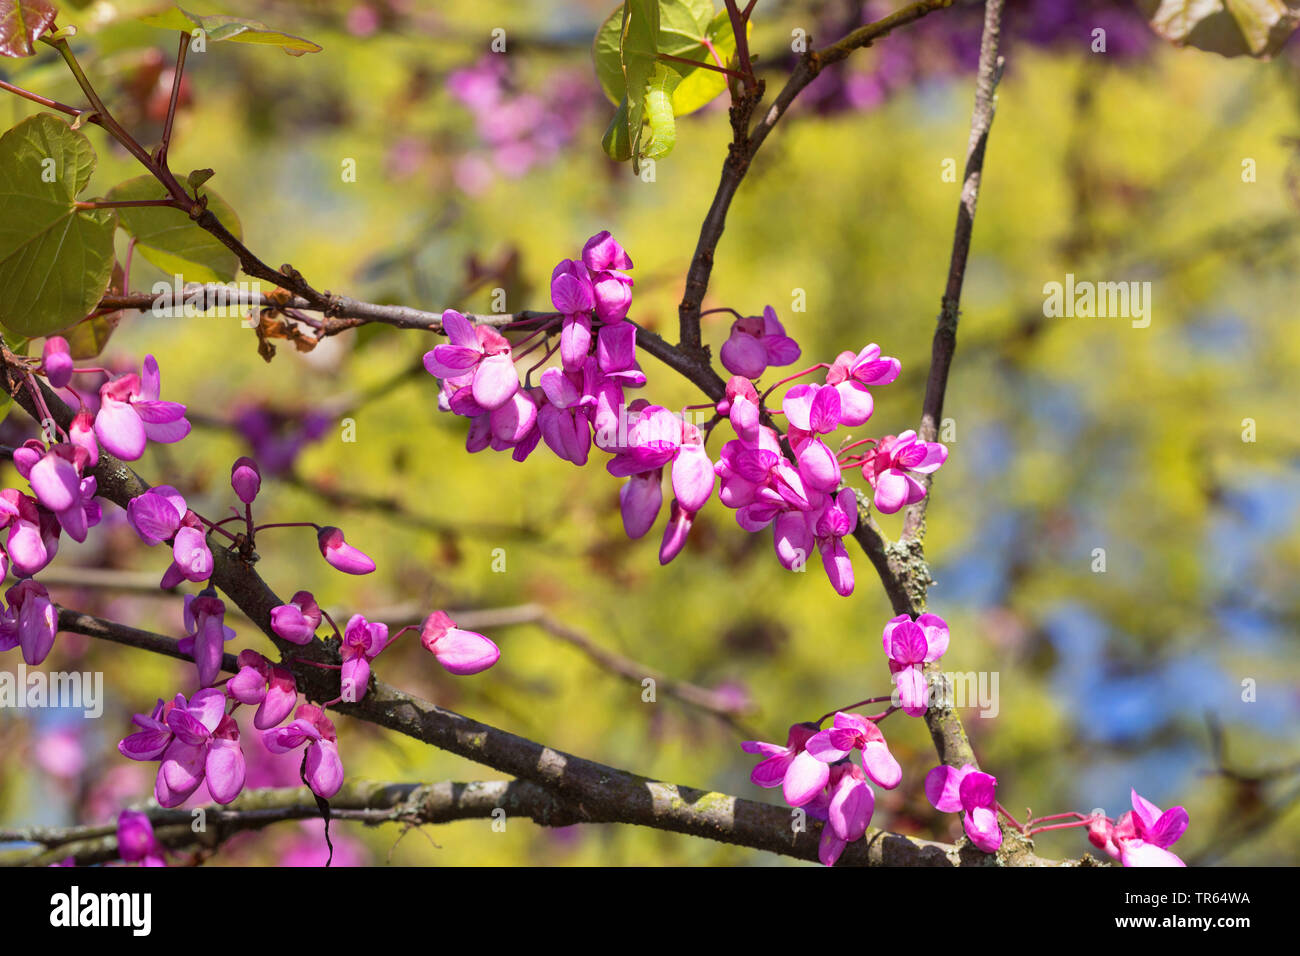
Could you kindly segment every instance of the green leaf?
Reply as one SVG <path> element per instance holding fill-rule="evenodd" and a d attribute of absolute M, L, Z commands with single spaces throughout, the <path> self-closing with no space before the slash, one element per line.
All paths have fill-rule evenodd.
<path fill-rule="evenodd" d="M 626 95 L 622 100 L 603 137 L 602 146 L 607 155 L 612 159 L 618 162 L 630 161 L 632 154 L 632 142 L 628 133 L 627 120 L 628 108 Z"/>
<path fill-rule="evenodd" d="M 32 338 L 64 330 L 91 312 L 108 286 L 113 266 L 113 235 L 116 218 L 112 209 L 77 209 L 76 197 L 89 181 L 96 164 L 95 152 L 85 135 L 50 113 L 41 113 L 26 119 L 0 137 L 0 325 L 8 332 Z"/>
<path fill-rule="evenodd" d="M 57 10 L 46 0 L 0 0 L 0 55 L 17 58 L 34 55 L 37 38 L 47 31 L 54 21 Z"/>
<path fill-rule="evenodd" d="M 712 43 L 724 59 L 734 55 L 735 41 L 726 11 L 714 15 L 712 0 L 630 0 L 605 19 L 594 40 L 592 53 L 596 74 L 605 94 L 620 107 L 601 144 L 608 155 L 616 159 L 631 158 L 634 172 L 639 172 L 639 159 L 666 156 L 675 142 L 675 117 L 699 109 L 726 89 L 725 75 L 713 70 L 702 69 L 682 59 L 703 63 L 713 58 L 704 41 Z M 679 58 L 675 60 L 661 60 L 661 54 Z"/>
<path fill-rule="evenodd" d="M 237 256 L 210 233 L 198 226 L 186 213 L 172 207 L 125 207 L 118 210 L 121 227 L 136 239 L 138 251 L 149 261 L 167 273 L 182 275 L 186 281 L 205 282 L 228 282 L 234 280 L 239 268 Z M 107 196 L 112 201 L 133 201 L 166 198 L 167 193 L 152 175 L 147 174 L 116 185 Z M 238 217 L 230 206 L 214 192 L 204 189 L 208 207 L 231 233 L 242 240 L 242 231 Z"/>
<path fill-rule="evenodd" d="M 676 128 L 672 99 L 674 91 L 682 80 L 681 75 L 665 63 L 660 62 L 649 85 L 645 98 L 645 130 L 641 143 L 641 156 L 652 159 L 659 159 L 669 154 L 675 144 Z"/>
<path fill-rule="evenodd" d="M 85 361 L 96 357 L 101 354 L 109 339 L 119 324 L 123 314 L 121 310 L 114 311 L 83 320 L 64 333 L 64 337 L 68 343 L 71 357 L 77 361 Z M 115 262 L 109 288 L 110 293 L 124 290 L 125 278 L 121 265 Z"/>
<path fill-rule="evenodd" d="M 191 188 L 191 190 L 196 190 L 215 175 L 215 171 L 210 168 L 192 170 L 187 178 L 187 183 Z"/>
<path fill-rule="evenodd" d="M 639 163 L 646 91 L 657 69 L 657 42 L 659 26 L 659 6 L 657 0 L 628 0 L 624 5 L 620 44 L 620 50 L 628 105 L 627 116 L 627 128 L 631 144 L 631 158 L 634 174 L 639 172 Z"/>
<path fill-rule="evenodd" d="M 713 39 L 710 33 L 711 22 L 714 18 L 711 0 L 659 0 L 657 7 L 660 20 L 655 48 L 657 52 L 703 61 L 708 54 L 700 39 L 706 35 Z M 618 104 L 627 91 L 621 48 L 624 5 L 620 5 L 603 22 L 595 37 L 592 53 L 597 76 L 603 90 L 611 103 Z M 693 68 L 680 64 L 673 64 L 683 74 L 693 73 Z M 721 19 L 727 20 L 724 12 Z"/>
<path fill-rule="evenodd" d="M 140 18 L 143 23 L 160 28 L 190 33 L 197 28 L 202 29 L 209 40 L 216 42 L 227 41 L 280 46 L 286 53 L 296 56 L 320 51 L 322 47 L 310 40 L 276 31 L 255 20 L 221 15 L 199 16 L 177 6 L 164 12 Z"/>
<path fill-rule="evenodd" d="M 727 76 L 713 70 L 696 68 L 687 72 L 672 97 L 673 108 L 677 116 L 686 115 L 704 106 L 726 90 Z M 723 61 L 723 66 L 727 66 L 735 55 L 736 47 L 735 36 L 727 13 L 723 10 L 710 22 L 706 34 L 714 45 Z M 691 58 L 713 63 L 713 56 L 701 44 L 698 54 L 690 54 Z M 681 70 L 681 64 L 674 64 Z"/>
<path fill-rule="evenodd" d="M 1265 59 L 1277 54 L 1300 24 L 1300 0 L 1139 0 L 1139 7 L 1157 34 L 1179 46 L 1189 46 L 1230 57 L 1245 55 Z"/>

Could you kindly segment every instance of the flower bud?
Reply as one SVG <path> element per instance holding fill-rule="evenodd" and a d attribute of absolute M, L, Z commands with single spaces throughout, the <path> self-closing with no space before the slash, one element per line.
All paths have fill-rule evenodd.
<path fill-rule="evenodd" d="M 73 362 L 67 340 L 60 336 L 49 336 L 44 343 L 42 358 L 42 365 L 51 387 L 62 388 L 69 384 L 74 370 Z"/>
<path fill-rule="evenodd" d="M 372 559 L 359 550 L 346 542 L 342 531 L 338 527 L 326 526 L 318 530 L 318 545 L 323 556 L 330 565 L 343 572 L 358 575 L 368 574 L 374 571 L 376 567 Z"/>
<path fill-rule="evenodd" d="M 231 484 L 236 494 L 243 503 L 251 504 L 259 492 L 260 488 L 260 473 L 257 463 L 249 457 L 241 457 L 232 465 Z"/>

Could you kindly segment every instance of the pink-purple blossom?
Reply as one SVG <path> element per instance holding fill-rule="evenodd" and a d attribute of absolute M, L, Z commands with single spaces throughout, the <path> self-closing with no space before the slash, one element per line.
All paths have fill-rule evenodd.
<path fill-rule="evenodd" d="M 292 711 L 297 699 L 296 681 L 291 671 L 283 665 L 273 663 L 256 651 L 245 649 L 237 657 L 238 672 L 226 682 L 226 692 L 233 699 L 243 704 L 258 706 L 254 718 L 254 727 L 259 730 L 267 730 L 280 724 Z"/>
<path fill-rule="evenodd" d="M 337 734 L 333 724 L 319 707 L 304 703 L 298 709 L 294 719 L 289 724 L 263 732 L 263 742 L 272 753 L 283 754 L 306 745 L 303 775 L 310 789 L 319 797 L 328 799 L 338 792 L 344 782 L 344 771 L 337 745 Z"/>
<path fill-rule="evenodd" d="M 24 661 L 32 667 L 43 663 L 52 648 L 58 629 L 58 613 L 43 585 L 28 578 L 9 588 L 5 595 L 7 607 L 0 607 L 0 652 L 20 646 Z"/>
<path fill-rule="evenodd" d="M 928 475 L 937 470 L 947 459 L 948 450 L 942 443 L 922 441 L 911 429 L 897 436 L 888 436 L 879 442 L 863 466 L 863 474 L 874 490 L 875 507 L 882 513 L 890 514 L 925 497 L 926 487 L 914 475 Z"/>
<path fill-rule="evenodd" d="M 933 768 L 925 778 L 924 789 L 930 803 L 942 812 L 962 812 L 963 826 L 968 837 L 975 846 L 987 853 L 995 852 L 1001 846 L 1002 834 L 997 817 L 996 790 L 997 782 L 996 777 L 978 770 L 974 765 L 967 764 L 960 768 L 943 765 Z"/>
<path fill-rule="evenodd" d="M 244 786 L 245 766 L 236 723 L 225 711 L 226 695 L 215 687 L 198 690 L 188 701 L 179 693 L 169 706 L 160 705 L 149 718 L 136 717 L 136 723 L 145 729 L 123 740 L 118 747 L 125 757 L 138 760 L 161 760 L 155 783 L 155 798 L 162 807 L 178 807 L 205 782 L 213 799 L 220 804 L 232 803 Z M 163 749 L 154 753 L 160 743 Z"/>
<path fill-rule="evenodd" d="M 60 336 L 50 336 L 45 339 L 42 351 L 42 367 L 52 388 L 63 389 L 69 384 L 74 370 L 74 366 L 68 341 Z"/>
<path fill-rule="evenodd" d="M 348 702 L 357 702 L 365 697 L 370 677 L 370 662 L 384 650 L 389 641 L 388 626 L 381 623 L 369 623 L 362 614 L 354 614 L 345 625 L 340 651 L 342 661 L 341 674 L 341 698 Z"/>
<path fill-rule="evenodd" d="M 852 713 L 837 712 L 834 716 L 832 726 L 813 735 L 806 743 L 807 752 L 822 763 L 832 764 L 844 759 L 855 749 L 861 752 L 864 772 L 873 782 L 885 789 L 895 789 L 903 777 L 901 767 L 890 751 L 884 736 L 874 721 Z"/>
<path fill-rule="evenodd" d="M 455 675 L 464 676 L 476 674 L 493 666 L 500 657 L 500 651 L 496 644 L 481 634 L 459 628 L 444 611 L 434 611 L 425 621 L 421 630 L 421 642 L 447 671 Z"/>
<path fill-rule="evenodd" d="M 343 532 L 338 527 L 326 526 L 318 529 L 318 544 L 320 552 L 327 562 L 336 569 L 349 574 L 360 575 L 368 574 L 374 571 L 376 567 L 372 559 L 358 549 L 346 542 Z"/>
<path fill-rule="evenodd" d="M 939 660 L 946 651 L 949 643 L 949 632 L 946 622 L 936 614 L 924 613 L 913 622 L 908 615 L 900 615 L 890 620 L 884 628 L 883 641 L 885 651 L 898 692 L 899 707 L 910 716 L 922 716 L 928 708 L 928 690 L 923 671 L 924 664 Z"/>
<path fill-rule="evenodd" d="M 158 365 L 153 355 L 145 358 L 141 376 L 131 373 L 117 377 L 100 387 L 101 405 L 95 419 L 95 431 L 101 445 L 123 461 L 134 461 L 141 457 L 148 441 L 172 443 L 182 440 L 190 433 L 191 425 L 185 418 L 185 405 L 160 400 L 160 375 Z"/>
<path fill-rule="evenodd" d="M 474 402 L 484 410 L 493 411 L 510 401 L 520 387 L 513 362 L 509 340 L 489 326 L 475 326 L 456 310 L 446 310 L 442 316 L 443 328 L 450 342 L 439 345 L 424 355 L 424 367 L 431 374 L 458 387 L 467 387 Z"/>
<path fill-rule="evenodd" d="M 148 867 L 161 867 L 166 865 L 164 848 L 157 840 L 151 823 L 147 815 L 141 812 L 125 809 L 118 815 L 117 826 L 117 840 L 119 857 L 126 863 L 136 863 Z"/>
<path fill-rule="evenodd" d="M 766 306 L 762 315 L 739 318 L 732 325 L 729 337 L 720 350 L 719 357 L 724 367 L 733 374 L 752 379 L 759 378 L 769 366 L 788 366 L 797 361 L 802 353 L 798 344 L 787 335 L 772 306 Z"/>
<path fill-rule="evenodd" d="M 865 423 L 872 415 L 874 408 L 874 399 L 867 387 L 888 384 L 897 379 L 902 366 L 897 359 L 881 355 L 881 348 L 873 342 L 857 354 L 846 351 L 841 353 L 832 364 L 826 375 L 826 384 L 836 390 L 840 399 L 839 423 L 848 427 L 857 427 Z"/>
<path fill-rule="evenodd" d="M 200 685 L 206 687 L 214 682 L 221 670 L 224 644 L 235 637 L 235 631 L 224 624 L 225 604 L 211 589 L 207 589 L 198 596 L 186 595 L 184 601 L 184 620 L 188 635 L 177 643 L 178 650 L 190 656 L 195 661 Z"/>
<path fill-rule="evenodd" d="M 1185 867 L 1184 862 L 1167 848 L 1180 839 L 1189 824 L 1189 817 L 1184 807 L 1176 806 L 1164 811 L 1137 793 L 1135 789 L 1131 791 L 1132 811 L 1124 813 L 1113 825 L 1103 817 L 1096 817 L 1089 823 L 1088 832 L 1090 841 L 1127 867 Z"/>
<path fill-rule="evenodd" d="M 290 603 L 273 608 L 270 613 L 270 621 L 272 629 L 279 637 L 294 644 L 305 645 L 311 641 L 322 620 L 322 613 L 311 592 L 303 590 L 295 593 Z"/>

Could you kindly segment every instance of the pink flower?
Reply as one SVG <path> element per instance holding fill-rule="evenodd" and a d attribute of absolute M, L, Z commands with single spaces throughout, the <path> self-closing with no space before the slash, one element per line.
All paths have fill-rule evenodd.
<path fill-rule="evenodd" d="M 356 575 L 369 574 L 375 570 L 375 564 L 370 558 L 358 549 L 347 543 L 341 530 L 337 527 L 328 526 L 318 529 L 318 546 L 323 556 L 330 565 L 343 572 Z"/>
<path fill-rule="evenodd" d="M 874 403 L 868 386 L 883 385 L 893 382 L 900 374 L 901 364 L 896 358 L 882 356 L 879 346 L 872 343 L 856 355 L 847 351 L 840 354 L 827 372 L 826 384 L 835 388 L 841 400 L 840 424 L 850 427 L 857 427 L 865 423 L 873 415 Z"/>
<path fill-rule="evenodd" d="M 927 797 L 933 806 L 943 812 L 962 812 L 965 832 L 973 844 L 986 853 L 995 852 L 1001 845 L 1002 833 L 998 823 L 995 794 L 997 782 L 995 777 L 977 770 L 973 765 L 968 764 L 959 769 L 944 765 L 937 766 L 927 774 L 924 786 Z"/>
<path fill-rule="evenodd" d="M 825 866 L 833 866 L 847 845 L 860 839 L 865 835 L 874 811 L 874 793 L 867 783 L 863 770 L 852 763 L 840 763 L 831 768 L 828 783 L 829 791 L 826 812 L 827 817 L 819 845 L 819 859 Z"/>
<path fill-rule="evenodd" d="M 90 465 L 90 455 L 83 447 L 70 443 L 53 444 L 47 451 L 41 449 L 38 442 L 29 441 L 14 452 L 14 463 L 18 471 L 28 479 L 39 504 L 54 514 L 62 528 L 79 543 L 85 541 L 89 528 L 98 524 L 101 518 L 101 509 L 94 497 L 97 485 L 94 477 L 82 477 Z"/>
<path fill-rule="evenodd" d="M 127 512 L 128 522 L 144 542 L 152 546 L 171 539 L 181 526 L 181 522 L 188 510 L 185 498 L 173 487 L 164 485 L 155 487 L 132 499 L 128 504 Z"/>
<path fill-rule="evenodd" d="M 591 444 L 591 419 L 597 401 L 591 389 L 599 374 L 594 358 L 588 357 L 581 374 L 550 367 L 541 375 L 540 386 L 547 400 L 538 413 L 537 423 L 543 440 L 560 458 L 581 466 L 587 463 Z"/>
<path fill-rule="evenodd" d="M 421 629 L 421 644 L 431 652 L 442 666 L 451 673 L 458 676 L 472 675 L 488 669 L 496 663 L 500 655 L 499 649 L 492 641 L 480 634 L 458 628 L 444 611 L 436 611 L 429 615 Z"/>
<path fill-rule="evenodd" d="M 733 374 L 752 379 L 760 377 L 768 366 L 787 366 L 799 360 L 801 351 L 797 343 L 786 335 L 773 307 L 767 305 L 762 316 L 744 317 L 734 322 L 728 339 L 721 348 L 719 357 L 724 367 Z"/>
<path fill-rule="evenodd" d="M 789 728 L 786 746 L 758 741 L 747 741 L 742 744 L 742 750 L 748 753 L 762 755 L 762 759 L 751 772 L 751 781 L 758 786 L 767 788 L 782 786 L 785 801 L 792 806 L 802 806 L 815 798 L 825 787 L 830 775 L 830 768 L 806 750 L 807 741 L 818 732 L 815 723 L 797 723 Z"/>
<path fill-rule="evenodd" d="M 438 346 L 424 355 L 424 366 L 430 374 L 459 386 L 467 386 L 477 405 L 489 411 L 499 408 L 511 399 L 519 388 L 518 376 L 513 363 L 510 343 L 499 332 L 487 326 L 473 326 L 460 312 L 448 310 L 443 313 L 443 328 L 450 342 Z"/>
<path fill-rule="evenodd" d="M 636 327 L 628 321 L 605 320 L 607 324 L 602 326 L 597 337 L 597 366 L 602 380 L 612 380 L 621 386 L 639 387 L 645 384 L 647 378 L 635 359 Z"/>
<path fill-rule="evenodd" d="M 913 474 L 929 474 L 937 470 L 947 459 L 948 451 L 944 444 L 919 440 L 914 431 L 910 430 L 896 436 L 889 436 L 881 440 L 863 466 L 863 477 L 873 486 L 875 506 L 882 513 L 891 514 L 924 498 L 926 493 L 924 486 L 914 478 Z"/>
<path fill-rule="evenodd" d="M 224 644 L 235 637 L 235 631 L 224 624 L 225 603 L 209 588 L 197 596 L 187 594 L 184 599 L 184 619 L 188 636 L 178 642 L 178 649 L 183 653 L 190 655 L 196 664 L 200 686 L 206 687 L 214 682 L 221 670 Z"/>
<path fill-rule="evenodd" d="M 30 577 L 44 568 L 56 556 L 61 526 L 54 515 L 38 506 L 37 500 L 15 489 L 7 488 L 0 492 L 0 527 L 9 529 L 5 549 L 16 576 Z"/>
<path fill-rule="evenodd" d="M 160 805 L 167 808 L 179 806 L 205 782 L 213 799 L 222 805 L 232 802 L 243 788 L 245 776 L 245 763 L 239 743 L 239 730 L 234 720 L 225 713 L 225 693 L 213 687 L 197 691 L 188 701 L 179 693 L 165 715 L 165 722 L 173 737 L 164 750 L 155 784 L 155 797 Z"/>
<path fill-rule="evenodd" d="M 149 715 L 137 714 L 133 716 L 132 722 L 141 729 L 120 741 L 118 745 L 119 753 L 131 760 L 142 761 L 159 760 L 174 736 L 166 721 L 167 714 L 176 704 L 159 699 Z"/>
<path fill-rule="evenodd" d="M 165 850 L 157 841 L 150 821 L 147 815 L 141 812 L 123 809 L 117 818 L 117 839 L 119 855 L 124 862 L 140 864 L 147 867 L 158 867 L 165 866 Z"/>
<path fill-rule="evenodd" d="M 738 375 L 734 375 L 727 381 L 725 398 L 716 405 L 717 414 L 728 415 L 729 420 L 739 439 L 743 442 L 751 444 L 759 441 L 760 410 L 758 393 L 750 380 Z"/>
<path fill-rule="evenodd" d="M 262 655 L 249 649 L 241 650 L 237 660 L 238 672 L 226 684 L 226 692 L 231 698 L 248 705 L 259 705 L 254 717 L 254 727 L 259 730 L 267 730 L 280 724 L 292 711 L 297 699 L 296 682 L 291 671 L 283 665 L 274 664 Z"/>
<path fill-rule="evenodd" d="M 835 591 L 843 597 L 851 594 L 856 584 L 852 563 L 842 539 L 853 533 L 857 524 L 857 498 L 851 489 L 842 487 L 836 496 L 817 493 L 804 509 L 778 509 L 773 526 L 773 541 L 778 558 L 784 567 L 793 570 L 803 568 L 814 547 L 821 556 L 824 569 Z"/>
<path fill-rule="evenodd" d="M 949 632 L 945 621 L 937 615 L 927 613 L 919 616 L 914 623 L 908 615 L 900 615 L 890 620 L 884 628 L 883 642 L 886 655 L 890 660 L 889 667 L 897 686 L 900 705 L 904 712 L 912 716 L 924 715 L 928 706 L 927 684 L 923 672 L 923 665 L 941 658 L 948 648 Z"/>
<path fill-rule="evenodd" d="M 362 614 L 354 614 L 346 624 L 340 650 L 342 660 L 341 677 L 341 694 L 344 701 L 357 702 L 364 698 L 367 691 L 370 674 L 370 663 L 387 645 L 389 638 L 387 625 L 380 623 L 370 624 Z"/>
<path fill-rule="evenodd" d="M 885 789 L 895 789 L 903 777 L 901 767 L 890 752 L 884 736 L 875 723 L 857 714 L 836 712 L 832 727 L 814 734 L 806 743 L 807 751 L 817 760 L 830 764 L 844 759 L 854 750 L 861 750 L 865 772 L 875 783 Z"/>
<path fill-rule="evenodd" d="M 58 615 L 45 587 L 34 580 L 26 579 L 8 589 L 5 596 L 9 606 L 0 613 L 0 652 L 21 646 L 23 659 L 29 666 L 37 666 L 43 662 L 52 648 L 58 629 Z"/>
<path fill-rule="evenodd" d="M 294 644 L 305 645 L 311 641 L 322 620 L 322 614 L 311 592 L 305 590 L 294 593 L 291 603 L 275 607 L 270 611 L 271 627 L 278 636 Z"/>
<path fill-rule="evenodd" d="M 1176 806 L 1164 812 L 1131 789 L 1133 811 L 1123 814 L 1113 826 L 1102 817 L 1094 818 L 1088 828 L 1090 841 L 1127 867 L 1185 867 L 1184 862 L 1167 848 L 1180 839 L 1189 824 L 1189 817 L 1184 807 Z"/>
<path fill-rule="evenodd" d="M 169 443 L 180 441 L 190 433 L 191 425 L 185 418 L 185 405 L 160 400 L 160 376 L 158 364 L 150 354 L 145 360 L 141 377 L 132 373 L 118 377 L 104 384 L 100 390 L 101 405 L 95 419 L 95 433 L 103 447 L 124 461 L 134 461 L 142 456 L 148 440 Z"/>
<path fill-rule="evenodd" d="M 279 754 L 287 753 L 306 744 L 304 776 L 310 789 L 319 797 L 327 799 L 336 794 L 343 784 L 344 772 L 337 746 L 337 735 L 333 724 L 318 706 L 303 703 L 298 709 L 295 719 L 286 725 L 263 733 L 263 742 L 271 752 Z"/>
<path fill-rule="evenodd" d="M 84 449 L 88 456 L 88 467 L 93 467 L 99 463 L 99 449 L 94 430 L 94 416 L 89 410 L 83 407 L 74 418 L 68 430 L 69 439 L 71 443 Z"/>
<path fill-rule="evenodd" d="M 66 339 L 60 336 L 49 336 L 44 342 L 42 354 L 42 367 L 51 386 L 56 389 L 64 388 L 69 384 L 74 370 L 69 344 Z"/>
<path fill-rule="evenodd" d="M 253 502 L 260 490 L 261 478 L 256 461 L 248 457 L 241 457 L 232 465 L 231 480 L 232 487 L 243 504 L 249 504 Z"/>
<path fill-rule="evenodd" d="M 586 241 L 582 253 L 582 262 L 591 272 L 596 273 L 612 270 L 627 270 L 633 268 L 633 263 L 622 246 L 614 239 L 609 231 L 603 230 Z"/>
<path fill-rule="evenodd" d="M 566 259 L 557 264 L 553 271 L 551 283 L 551 296 L 554 307 L 564 315 L 561 333 L 560 356 L 565 370 L 580 370 L 590 350 L 592 322 L 591 312 L 595 305 L 595 293 L 588 270 L 581 261 Z"/>
<path fill-rule="evenodd" d="M 174 587 L 184 580 L 196 583 L 207 581 L 213 573 L 214 560 L 206 540 L 206 530 L 199 519 L 190 511 L 182 520 L 182 526 L 176 533 L 172 541 L 173 560 L 160 583 L 160 587 L 167 589 Z"/>
<path fill-rule="evenodd" d="M 613 475 L 630 479 L 620 492 L 620 503 L 626 533 L 632 538 L 639 538 L 652 527 L 662 503 L 662 468 L 671 465 L 671 479 L 677 507 L 661 548 L 661 561 L 666 563 L 680 551 L 695 515 L 712 495 L 715 484 L 714 466 L 703 446 L 703 438 L 698 428 L 662 407 L 650 405 L 638 400 L 628 407 L 630 422 L 626 440 L 605 467 Z"/>

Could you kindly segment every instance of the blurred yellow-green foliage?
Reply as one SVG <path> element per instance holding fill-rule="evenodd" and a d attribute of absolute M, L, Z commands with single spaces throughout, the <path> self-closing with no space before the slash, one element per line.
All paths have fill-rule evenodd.
<path fill-rule="evenodd" d="M 975 748 L 1008 808 L 1123 812 L 1131 785 L 1162 806 L 1185 804 L 1193 823 L 1177 849 L 1191 862 L 1289 863 L 1300 845 L 1294 774 L 1247 785 L 1216 775 L 1206 715 L 1223 725 L 1230 768 L 1247 776 L 1297 762 L 1300 688 L 1296 654 L 1300 400 L 1296 62 L 1244 62 L 1157 45 L 1137 61 L 1013 43 L 990 141 L 948 402 L 951 458 L 936 479 L 926 544 L 936 582 L 929 603 L 953 626 L 946 670 L 999 673 L 998 716 L 963 711 Z M 435 380 L 413 369 L 433 337 L 376 326 L 332 338 L 307 355 L 283 341 L 269 366 L 238 319 L 126 317 L 103 357 L 122 369 L 156 354 L 166 398 L 186 402 L 199 425 L 181 446 L 152 445 L 138 468 L 152 482 L 173 484 L 207 515 L 226 511 L 230 462 L 250 448 L 225 422 L 249 403 L 327 416 L 328 428 L 299 455 L 295 482 L 268 479 L 257 507 L 262 520 L 338 523 L 381 567 L 364 579 L 331 572 L 302 528 L 259 536 L 260 571 L 281 596 L 310 588 L 328 609 L 402 623 L 428 612 L 537 603 L 599 644 L 680 680 L 742 688 L 760 708 L 748 722 L 763 739 L 783 741 L 787 725 L 889 689 L 879 632 L 891 613 L 867 560 L 856 552 L 857 591 L 839 599 L 821 574 L 783 572 L 767 534 L 747 535 L 715 498 L 700 516 L 685 552 L 665 569 L 656 560 L 663 519 L 644 540 L 628 542 L 601 454 L 580 470 L 541 449 L 521 466 L 502 453 L 465 454 L 465 421 L 437 411 Z M 215 168 L 210 184 L 239 211 L 247 244 L 269 263 L 292 262 L 317 288 L 427 309 L 492 310 L 491 289 L 507 288 L 507 308 L 548 308 L 549 270 L 601 228 L 610 229 L 635 259 L 633 318 L 676 341 L 676 301 L 730 136 L 721 103 L 680 123 L 677 148 L 645 183 L 604 157 L 599 141 L 611 108 L 599 97 L 584 45 L 611 2 L 409 4 L 410 17 L 358 31 L 353 4 L 228 2 L 225 8 L 321 42 L 324 52 L 295 59 L 268 48 L 213 43 L 187 65 L 191 98 L 177 119 L 173 169 Z M 943 177 L 945 160 L 964 161 L 973 82 L 962 72 L 903 90 L 878 109 L 791 114 L 766 144 L 732 208 L 705 305 L 755 313 L 772 303 L 811 363 L 875 341 L 904 365 L 898 383 L 877 389 L 874 419 L 855 438 L 916 426 L 960 185 Z M 409 636 L 374 665 L 382 680 L 547 745 L 659 778 L 774 801 L 750 784 L 740 733 L 661 694 L 657 703 L 534 625 L 490 631 L 504 655 L 489 673 L 450 679 Z M 79 727 L 87 764 L 67 779 L 29 772 L 48 726 L 32 715 L 0 714 L 0 822 L 88 823 L 87 794 L 121 777 L 99 819 L 150 793 L 148 768 L 123 769 L 114 748 L 133 714 L 193 683 L 192 667 L 62 635 L 47 668 L 104 669 L 111 690 L 104 719 Z M 473 820 L 408 835 L 341 824 L 357 860 L 409 864 L 773 864 L 774 856 L 637 828 L 599 827 L 553 833 L 513 819 L 504 834 Z M 462 188 L 484 154 L 471 113 L 446 91 L 447 74 L 481 59 L 495 27 L 505 27 L 512 82 L 543 100 L 577 77 L 575 139 L 517 178 L 492 173 L 472 195 Z M 180 596 L 75 587 L 76 564 L 160 577 L 164 563 L 112 515 L 83 547 L 64 541 L 57 601 L 173 635 L 181 634 Z M 154 48 L 171 63 L 173 38 L 130 21 L 147 4 L 102 0 L 59 18 L 80 26 L 76 49 L 92 78 L 150 140 L 159 134 L 133 87 Z M 349 776 L 394 780 L 486 779 L 500 775 L 424 745 L 340 718 L 341 750 Z M 874 824 L 946 840 L 958 836 L 958 818 L 934 813 L 920 787 L 935 758 L 923 723 L 896 714 L 883 726 L 906 774 L 898 791 L 879 794 Z M 1152 282 L 1150 327 L 1119 318 L 1044 318 L 1043 286 L 1073 273 L 1080 280 Z M 813 16 L 808 4 L 758 4 L 751 44 L 765 56 L 770 100 L 791 29 Z M 34 61 L 4 63 L 11 81 L 73 103 L 80 99 L 57 58 L 46 49 Z M 213 861 L 275 863 L 304 839 L 288 824 Z M 88 194 L 100 195 L 140 170 L 96 128 L 88 129 L 101 159 Z M 646 355 L 647 397 L 671 407 L 701 401 L 697 391 Z M 1078 830 L 1042 836 L 1042 854 L 1075 857 L 1090 848 Z M 328 502 L 309 488 L 394 501 L 387 509 Z M 704 336 L 717 354 L 731 317 L 707 316 Z M 9 96 L 0 102 L 5 128 L 37 109 Z M 136 256 L 131 287 L 146 290 L 161 274 Z M 237 616 L 238 647 L 271 647 Z M 854 54 L 868 65 L 889 45 Z"/>

